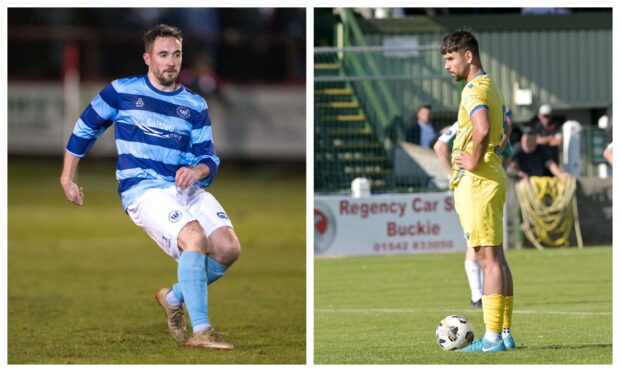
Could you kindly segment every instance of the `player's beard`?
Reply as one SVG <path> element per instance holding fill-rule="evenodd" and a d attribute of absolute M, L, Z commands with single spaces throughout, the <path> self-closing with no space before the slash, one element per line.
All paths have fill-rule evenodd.
<path fill-rule="evenodd" d="M 451 72 L 451 76 L 454 82 L 458 82 L 463 80 L 463 76 L 457 71 L 458 72 Z"/>
<path fill-rule="evenodd" d="M 462 71 L 456 71 L 454 74 L 453 78 L 455 82 L 463 81 L 467 81 L 467 78 L 469 74 L 469 70 L 470 72 L 469 66 L 465 66 Z"/>
<path fill-rule="evenodd" d="M 170 86 L 174 84 L 175 83 L 178 76 L 178 71 L 176 70 L 165 70 L 160 73 L 154 75 L 159 81 L 161 85 L 166 86 Z"/>

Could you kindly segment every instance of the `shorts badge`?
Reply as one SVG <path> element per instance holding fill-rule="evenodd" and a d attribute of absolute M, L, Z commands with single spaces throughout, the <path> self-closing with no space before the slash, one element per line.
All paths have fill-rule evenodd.
<path fill-rule="evenodd" d="M 168 217 L 170 222 L 173 223 L 179 221 L 182 216 L 182 214 L 181 212 L 177 210 L 173 210 L 169 215 Z"/>
<path fill-rule="evenodd" d="M 229 220 L 228 215 L 227 217 L 226 213 L 222 212 L 218 212 L 217 215 L 219 218 Z"/>

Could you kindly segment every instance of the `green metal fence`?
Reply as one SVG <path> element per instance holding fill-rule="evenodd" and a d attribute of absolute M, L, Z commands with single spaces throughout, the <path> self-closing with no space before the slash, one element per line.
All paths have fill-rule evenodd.
<path fill-rule="evenodd" d="M 350 10 L 342 10 L 343 22 L 339 31 L 339 47 L 315 48 L 314 56 L 315 120 L 315 191 L 320 192 L 334 192 L 347 191 L 352 180 L 357 177 L 365 177 L 371 179 L 373 192 L 384 192 L 417 189 L 426 189 L 429 183 L 429 175 L 423 174 L 408 177 L 396 174 L 395 161 L 400 142 L 405 140 L 404 134 L 407 126 L 415 123 L 415 113 L 420 106 L 436 104 L 440 100 L 451 102 L 453 110 L 435 113 L 434 122 L 437 131 L 455 121 L 458 98 L 457 85 L 451 82 L 447 74 L 442 74 L 441 65 L 432 72 L 428 66 L 432 54 L 438 54 L 438 45 L 390 46 L 368 46 Z M 422 93 L 421 86 L 431 85 L 432 96 Z M 399 93 L 404 90 L 408 92 L 405 96 Z"/>

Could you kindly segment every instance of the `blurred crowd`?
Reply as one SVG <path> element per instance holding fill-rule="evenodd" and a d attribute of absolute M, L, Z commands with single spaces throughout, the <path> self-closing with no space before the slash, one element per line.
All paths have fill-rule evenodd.
<path fill-rule="evenodd" d="M 80 67 L 82 78 L 86 80 L 108 80 L 129 74 L 140 74 L 145 72 L 141 56 L 143 51 L 142 34 L 156 23 L 165 23 L 181 28 L 184 36 L 184 71 L 181 76 L 185 83 L 206 91 L 217 89 L 218 81 L 223 80 L 238 83 L 284 83 L 303 84 L 305 77 L 305 55 L 306 15 L 304 8 L 227 8 L 223 9 L 205 8 L 127 8 L 123 9 L 105 8 L 11 8 L 8 12 L 9 38 L 9 79 L 54 80 L 62 78 L 65 48 L 68 43 L 77 43 L 80 53 Z"/>

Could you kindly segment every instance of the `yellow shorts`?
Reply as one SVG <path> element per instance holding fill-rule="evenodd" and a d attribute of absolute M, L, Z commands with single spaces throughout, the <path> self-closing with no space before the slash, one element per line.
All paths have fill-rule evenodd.
<path fill-rule="evenodd" d="M 467 247 L 472 248 L 482 246 L 495 246 L 503 244 L 503 226 L 502 222 L 503 214 L 503 208 L 506 197 L 506 180 L 497 181 L 479 178 L 468 175 L 464 175 L 454 190 L 455 208 L 458 214 L 467 242 Z"/>

